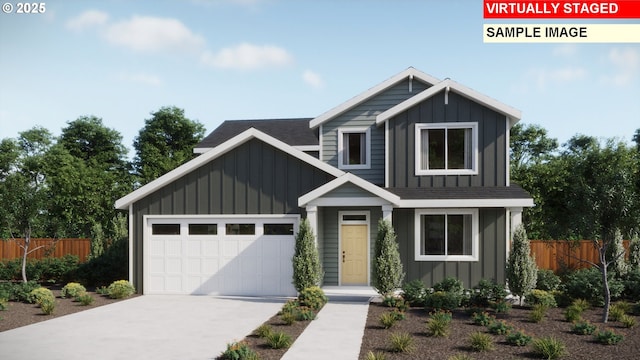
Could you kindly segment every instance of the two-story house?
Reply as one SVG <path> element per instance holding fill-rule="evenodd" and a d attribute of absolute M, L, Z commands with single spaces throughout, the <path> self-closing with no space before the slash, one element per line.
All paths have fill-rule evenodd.
<path fill-rule="evenodd" d="M 372 255 L 379 219 L 390 219 L 396 232 L 407 280 L 422 279 L 428 286 L 449 276 L 457 277 L 469 288 L 483 278 L 503 282 L 511 230 L 521 222 L 522 207 L 534 206 L 530 195 L 509 180 L 509 130 L 521 117 L 520 111 L 449 79 L 439 80 L 411 67 L 315 118 L 225 121 L 197 146 L 198 157 L 118 200 L 115 207 L 129 211 L 130 243 L 130 277 L 139 290 L 148 294 L 166 293 L 244 295 L 296 295 L 292 283 L 292 258 L 298 225 L 302 218 L 308 218 L 315 233 L 324 271 L 324 286 L 369 285 L 371 281 Z"/>

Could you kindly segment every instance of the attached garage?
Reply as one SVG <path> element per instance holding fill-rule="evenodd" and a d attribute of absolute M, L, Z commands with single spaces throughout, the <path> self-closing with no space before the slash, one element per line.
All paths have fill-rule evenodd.
<path fill-rule="evenodd" d="M 146 249 L 144 261 L 144 294 L 177 294 L 242 295 L 260 296 L 279 295 L 295 296 L 296 292 L 292 284 L 292 259 L 294 252 L 295 240 L 294 235 L 298 227 L 300 215 L 222 216 L 144 216 L 145 230 L 144 245 Z"/>

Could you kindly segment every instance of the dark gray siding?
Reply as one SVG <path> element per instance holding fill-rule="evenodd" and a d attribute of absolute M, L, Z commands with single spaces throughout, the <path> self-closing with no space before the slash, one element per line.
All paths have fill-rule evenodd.
<path fill-rule="evenodd" d="M 371 169 L 354 169 L 349 171 L 377 185 L 384 185 L 385 150 L 384 127 L 375 126 L 375 119 L 377 115 L 419 93 L 429 87 L 427 83 L 422 83 L 414 79 L 412 92 L 409 92 L 409 80 L 407 79 L 336 117 L 330 121 L 322 125 L 322 136 L 321 140 L 322 154 L 322 160 L 338 168 L 338 142 L 337 137 L 339 128 L 356 127 L 371 127 Z"/>
<path fill-rule="evenodd" d="M 388 187 L 457 187 L 480 186 L 506 186 L 506 158 L 507 150 L 506 117 L 471 100 L 452 92 L 448 96 L 448 106 L 444 102 L 444 91 L 443 91 L 389 120 L 389 148 L 390 152 L 389 179 Z M 415 123 L 440 123 L 443 122 L 478 122 L 478 175 L 459 175 L 415 176 Z"/>
<path fill-rule="evenodd" d="M 396 230 L 400 249 L 401 259 L 406 273 L 405 282 L 417 279 L 422 280 L 429 287 L 447 277 L 454 277 L 462 281 L 467 289 L 476 285 L 482 279 L 494 280 L 504 285 L 505 279 L 504 265 L 506 261 L 506 213 L 505 209 L 490 209 L 479 209 L 479 253 L 479 262 L 461 262 L 415 261 L 415 250 L 414 209 L 394 209 L 393 216 L 393 225 Z"/>
<path fill-rule="evenodd" d="M 253 139 L 198 168 L 135 203 L 133 208 L 134 218 L 134 280 L 139 290 L 142 291 L 143 253 L 143 215 L 212 214 L 305 214 L 298 206 L 298 197 L 334 179 L 334 177 L 298 159 L 259 140 Z"/>

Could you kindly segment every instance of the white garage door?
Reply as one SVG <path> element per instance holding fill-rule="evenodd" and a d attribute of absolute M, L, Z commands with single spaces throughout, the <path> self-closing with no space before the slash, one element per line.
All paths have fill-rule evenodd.
<path fill-rule="evenodd" d="M 257 217 L 239 216 L 195 217 L 153 217 L 149 216 L 145 218 L 146 225 L 144 248 L 144 294 L 199 294 L 264 296 L 268 295 L 287 296 L 295 296 L 296 292 L 292 284 L 292 260 L 295 244 L 294 233 L 298 229 L 299 216 L 261 216 Z"/>

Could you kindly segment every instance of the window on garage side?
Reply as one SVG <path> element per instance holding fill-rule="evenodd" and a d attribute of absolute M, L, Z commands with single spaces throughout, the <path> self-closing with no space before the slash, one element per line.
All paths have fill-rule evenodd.
<path fill-rule="evenodd" d="M 225 231 L 227 235 L 255 235 L 255 224 L 232 223 L 230 223 L 225 225 Z"/>
<path fill-rule="evenodd" d="M 289 223 L 272 223 L 268 224 L 264 223 L 264 235 L 294 235 L 293 224 Z"/>
<path fill-rule="evenodd" d="M 476 261 L 478 257 L 478 210 L 453 210 L 430 210 L 416 211 L 416 260 L 421 261 Z"/>
<path fill-rule="evenodd" d="M 217 224 L 189 224 L 189 235 L 217 235 Z"/>
<path fill-rule="evenodd" d="M 152 235 L 180 235 L 180 224 L 152 224 Z"/>

